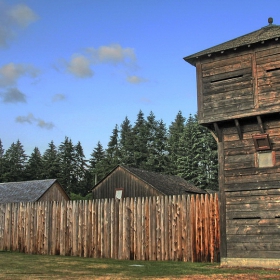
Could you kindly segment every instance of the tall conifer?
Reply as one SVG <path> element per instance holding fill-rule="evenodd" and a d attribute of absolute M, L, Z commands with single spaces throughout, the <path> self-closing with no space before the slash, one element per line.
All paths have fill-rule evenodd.
<path fill-rule="evenodd" d="M 177 173 L 177 161 L 179 153 L 178 146 L 180 137 L 182 136 L 184 130 L 185 124 L 185 116 L 184 118 L 181 111 L 179 111 L 174 121 L 173 121 L 169 127 L 168 132 L 167 148 L 168 154 L 168 162 L 166 168 L 166 172 L 169 174 L 176 175 Z"/>
<path fill-rule="evenodd" d="M 145 166 L 148 156 L 148 148 L 147 146 L 149 134 L 147 124 L 142 111 L 140 110 L 138 114 L 136 119 L 135 124 L 132 130 L 134 148 L 133 157 L 133 163 L 132 165 L 137 168 L 145 168 Z"/>
<path fill-rule="evenodd" d="M 75 159 L 75 155 L 74 146 L 72 142 L 72 140 L 65 136 L 65 140 L 61 144 L 59 147 L 58 153 L 60 169 L 59 176 L 59 180 L 62 185 L 68 193 L 69 194 L 76 191 L 74 191 L 74 187 Z"/>
<path fill-rule="evenodd" d="M 39 147 L 35 147 L 28 160 L 26 165 L 25 172 L 25 179 L 28 180 L 39 180 L 43 179 L 43 163 L 41 154 L 39 149 L 37 148 Z"/>
<path fill-rule="evenodd" d="M 25 175 L 24 173 L 27 156 L 25 153 L 23 146 L 20 141 L 19 139 L 16 143 L 12 143 L 11 145 L 6 151 L 3 158 L 4 160 L 5 165 L 4 163 L 3 181 L 6 182 L 13 182 L 21 181 L 25 180 Z"/>
<path fill-rule="evenodd" d="M 120 163 L 129 166 L 133 164 L 134 160 L 134 144 L 132 126 L 130 121 L 126 116 L 120 127 L 120 142 L 119 140 L 120 146 Z"/>
<path fill-rule="evenodd" d="M 57 148 L 56 147 L 53 141 L 51 141 L 48 145 L 48 149 L 46 149 L 42 157 L 43 165 L 43 178 L 46 179 L 55 179 L 59 177 L 60 170 L 60 166 Z"/>
<path fill-rule="evenodd" d="M 94 149 L 91 155 L 91 157 L 89 161 L 90 165 L 90 170 L 94 179 L 94 184 L 96 183 L 104 177 L 107 171 L 107 167 L 105 163 L 105 152 L 101 143 L 98 141 L 97 145 Z"/>

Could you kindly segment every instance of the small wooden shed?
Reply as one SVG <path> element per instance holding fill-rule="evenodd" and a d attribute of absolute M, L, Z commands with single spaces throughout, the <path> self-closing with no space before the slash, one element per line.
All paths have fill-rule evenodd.
<path fill-rule="evenodd" d="M 93 199 L 110 198 L 137 197 L 159 196 L 168 195 L 191 194 L 202 194 L 207 192 L 197 187 L 191 183 L 177 176 L 167 175 L 162 174 L 139 169 L 126 166 L 118 165 L 106 176 L 92 188 Z"/>
<path fill-rule="evenodd" d="M 45 180 L 36 180 L 30 181 L 14 182 L 0 183 L 0 203 L 11 203 L 26 202 L 49 201 L 66 201 L 70 200 L 70 198 L 56 179 L 47 179 Z"/>
<path fill-rule="evenodd" d="M 269 17 L 269 24 L 261 29 L 186 57 L 184 59 L 191 64 L 196 67 L 197 79 L 198 113 L 199 123 L 209 128 L 212 132 L 218 143 L 221 235 L 221 265 L 240 266 L 280 267 L 280 103 L 280 26 L 273 24 L 273 20 Z"/>

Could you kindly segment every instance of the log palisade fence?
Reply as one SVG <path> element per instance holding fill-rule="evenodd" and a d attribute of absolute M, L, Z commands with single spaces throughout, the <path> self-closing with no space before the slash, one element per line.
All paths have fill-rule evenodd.
<path fill-rule="evenodd" d="M 219 247 L 220 241 L 218 196 L 212 195 L 164 196 L 158 197 L 111 199 L 104 199 L 89 201 L 46 202 L 0 204 L 0 250 L 18 251 L 33 254 L 67 255 L 100 258 L 107 258 L 141 260 L 178 260 L 196 262 L 202 261 L 209 262 L 219 261 Z"/>

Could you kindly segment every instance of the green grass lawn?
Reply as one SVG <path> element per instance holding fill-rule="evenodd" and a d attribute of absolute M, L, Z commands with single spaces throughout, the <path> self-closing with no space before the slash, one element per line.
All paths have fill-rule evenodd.
<path fill-rule="evenodd" d="M 74 257 L 37 255 L 33 255 L 11 252 L 0 252 L 0 279 L 97 279 L 179 279 L 239 279 L 280 279 L 280 272 L 276 270 L 229 268 L 222 268 L 216 263 L 196 263 L 182 262 L 160 261 L 127 261 L 107 259 L 98 259 Z"/>

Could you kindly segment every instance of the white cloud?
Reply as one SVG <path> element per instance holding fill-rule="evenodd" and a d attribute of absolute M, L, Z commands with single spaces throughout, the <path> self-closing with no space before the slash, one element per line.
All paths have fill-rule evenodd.
<path fill-rule="evenodd" d="M 53 102 L 58 102 L 64 100 L 66 99 L 64 98 L 66 98 L 64 94 L 57 94 L 53 96 L 52 99 Z"/>
<path fill-rule="evenodd" d="M 10 9 L 8 12 L 9 15 L 13 22 L 22 27 L 26 27 L 27 26 L 38 19 L 38 16 L 27 6 L 23 4 L 19 4 L 10 8 Z"/>
<path fill-rule="evenodd" d="M 93 58 L 93 63 L 111 63 L 115 64 L 129 62 L 135 62 L 136 60 L 136 56 L 133 48 L 124 48 L 122 47 L 118 44 L 111 44 L 113 45 L 106 46 L 102 46 L 97 49 L 93 48 L 89 48 L 86 50 L 90 53 L 92 60 Z"/>
<path fill-rule="evenodd" d="M 47 122 L 39 118 L 33 117 L 35 116 L 31 113 L 30 113 L 26 116 L 18 116 L 15 121 L 19 123 L 27 123 L 32 124 L 34 123 L 41 128 L 50 130 L 51 129 L 55 126 L 54 125 L 52 122 Z"/>
<path fill-rule="evenodd" d="M 70 61 L 67 65 L 67 70 L 72 74 L 80 78 L 83 78 L 92 77 L 94 73 L 93 72 L 90 68 L 90 63 L 89 59 L 82 55 L 74 54 L 76 55 L 73 55 Z"/>
<path fill-rule="evenodd" d="M 6 90 L 7 91 L 0 94 L 0 95 L 2 98 L 2 102 L 5 103 L 25 103 L 26 101 L 26 96 L 16 88 L 10 88 Z"/>
<path fill-rule="evenodd" d="M 15 37 L 17 32 L 19 28 L 25 28 L 30 24 L 38 19 L 38 17 L 35 12 L 26 5 L 22 4 L 15 5 L 11 6 L 6 5 L 2 0 L 0 3 L 0 47 L 6 47 L 11 39 Z"/>
<path fill-rule="evenodd" d="M 55 125 L 51 122 L 45 122 L 44 120 L 38 119 L 37 120 L 37 125 L 42 128 L 48 129 L 49 130 L 53 128 L 54 126 Z"/>
<path fill-rule="evenodd" d="M 125 67 L 129 71 L 134 68 L 137 68 L 136 61 L 136 56 L 133 48 L 124 48 L 118 44 L 112 44 L 107 46 L 101 46 L 98 48 L 89 47 L 91 48 L 86 48 L 84 54 L 74 54 L 69 62 L 66 62 L 66 67 L 67 71 L 77 77 L 82 78 L 93 77 L 94 73 L 91 68 L 92 65 L 100 64 L 121 65 Z M 134 83 L 141 83 L 147 80 L 136 76 L 131 76 L 127 78 L 127 82 Z M 54 68 L 57 69 L 57 67 Z"/>
<path fill-rule="evenodd" d="M 144 83 L 142 82 L 147 82 L 147 80 L 143 78 L 133 75 L 134 76 L 127 76 L 126 80 L 130 83 L 135 84 Z"/>
<path fill-rule="evenodd" d="M 30 113 L 26 116 L 19 116 L 16 118 L 16 122 L 21 123 L 27 123 L 31 124 L 36 120 L 32 113 Z"/>
<path fill-rule="evenodd" d="M 10 63 L 5 65 L 0 68 L 0 86 L 4 87 L 16 84 L 18 79 L 22 76 L 28 75 L 34 78 L 39 74 L 39 70 L 35 68 L 31 65 L 19 64 Z"/>

